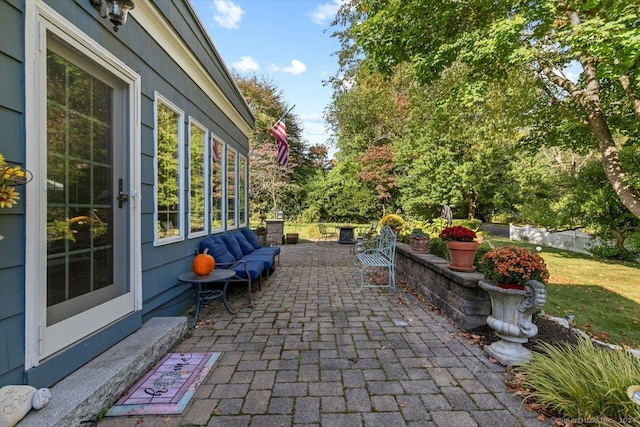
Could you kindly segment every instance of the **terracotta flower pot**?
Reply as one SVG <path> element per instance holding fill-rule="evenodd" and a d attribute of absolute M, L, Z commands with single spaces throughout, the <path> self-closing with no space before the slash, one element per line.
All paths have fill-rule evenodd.
<path fill-rule="evenodd" d="M 469 242 L 451 241 L 447 241 L 447 248 L 449 252 L 450 262 L 448 266 L 450 270 L 462 272 L 471 272 L 476 270 L 476 268 L 473 264 L 478 244 L 476 241 Z"/>
<path fill-rule="evenodd" d="M 420 238 L 416 238 L 410 237 L 410 243 L 412 252 L 421 253 L 426 253 L 428 248 L 429 242 L 430 239 L 428 237 Z"/>

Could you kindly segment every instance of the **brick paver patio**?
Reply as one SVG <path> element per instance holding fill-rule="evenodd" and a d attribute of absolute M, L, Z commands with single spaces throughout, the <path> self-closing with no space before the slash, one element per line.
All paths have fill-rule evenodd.
<path fill-rule="evenodd" d="M 172 351 L 223 353 L 182 416 L 105 418 L 99 422 L 100 427 L 155 426 L 318 426 L 335 427 L 456 426 L 542 426 L 550 423 L 536 420 L 538 414 L 525 411 L 519 398 L 509 393 L 504 383 L 506 369 L 491 362 L 482 350 L 458 334 L 460 330 L 400 286 L 396 294 L 387 290 L 367 289 L 359 294 L 352 273 L 349 246 L 332 243 L 283 245 L 280 266 L 254 296 L 254 307 L 248 307 L 243 285 L 230 292 L 229 301 L 237 313 L 231 317 L 217 301 L 203 308 L 198 327 Z"/>

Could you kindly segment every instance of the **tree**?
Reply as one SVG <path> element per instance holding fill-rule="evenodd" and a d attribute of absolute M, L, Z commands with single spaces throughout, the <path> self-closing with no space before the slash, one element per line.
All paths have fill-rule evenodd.
<path fill-rule="evenodd" d="M 288 167 L 283 167 L 277 161 L 277 145 L 273 137 L 268 134 L 268 129 L 289 109 L 282 98 L 282 94 L 272 82 L 265 78 L 258 78 L 257 76 L 245 77 L 234 75 L 235 80 L 252 110 L 256 120 L 255 128 L 249 139 L 249 154 L 250 160 L 249 177 L 249 195 L 251 202 L 251 209 L 254 216 L 260 213 L 275 212 L 283 207 L 282 203 L 293 198 L 292 194 L 298 193 L 300 189 L 300 177 L 307 168 L 299 168 L 300 163 L 306 165 L 310 162 L 305 158 L 306 146 L 301 139 L 301 127 L 298 122 L 297 116 L 292 112 L 287 115 L 285 119 L 288 141 L 290 147 Z"/>
<path fill-rule="evenodd" d="M 480 88 L 482 83 L 504 80 L 517 70 L 527 69 L 544 96 L 543 100 L 561 116 L 570 118 L 588 129 L 591 138 L 577 142 L 583 146 L 596 146 L 600 153 L 600 160 L 607 178 L 619 199 L 636 217 L 640 217 L 640 196 L 637 190 L 637 178 L 621 160 L 619 155 L 621 136 L 636 144 L 640 141 L 640 35 L 640 4 L 625 0 L 572 0 L 561 2 L 550 0 L 505 1 L 474 0 L 469 2 L 418 0 L 353 0 L 341 8 L 336 23 L 347 24 L 344 31 L 336 33 L 342 44 L 340 60 L 345 75 L 353 75 L 353 68 L 374 68 L 390 76 L 398 64 L 410 64 L 421 85 L 438 81 L 442 72 L 459 60 L 471 68 L 470 81 Z M 567 71 L 574 68 L 579 71 L 579 79 L 572 79 Z"/>

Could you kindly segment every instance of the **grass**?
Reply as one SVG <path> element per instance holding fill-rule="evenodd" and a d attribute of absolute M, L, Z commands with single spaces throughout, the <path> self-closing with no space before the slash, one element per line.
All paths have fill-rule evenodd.
<path fill-rule="evenodd" d="M 547 286 L 548 296 L 544 311 L 548 314 L 562 318 L 568 313 L 575 314 L 575 326 L 603 341 L 629 347 L 640 348 L 640 266 L 630 263 L 595 259 L 591 256 L 545 246 L 540 254 L 544 258 L 550 273 L 550 278 Z M 512 245 L 524 246 L 535 251 L 535 245 L 509 241 L 505 239 L 488 238 L 484 239 L 495 246 Z"/>
<path fill-rule="evenodd" d="M 640 366 L 634 356 L 622 351 L 613 351 L 600 347 L 595 347 L 589 340 L 581 339 L 575 347 L 565 343 L 558 347 L 547 344 L 541 345 L 540 352 L 534 352 L 531 361 L 515 369 L 517 380 L 524 391 L 524 396 L 530 398 L 555 412 L 562 414 L 564 418 L 589 420 L 587 424 L 614 426 L 631 425 L 640 420 L 640 407 L 629 400 L 626 391 L 629 386 L 637 384 L 637 380 L 640 376 Z"/>

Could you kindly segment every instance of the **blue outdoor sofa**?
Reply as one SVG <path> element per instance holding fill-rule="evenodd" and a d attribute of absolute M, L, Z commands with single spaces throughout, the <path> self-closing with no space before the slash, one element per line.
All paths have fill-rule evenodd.
<path fill-rule="evenodd" d="M 262 277 L 268 275 L 275 270 L 276 257 L 279 263 L 280 247 L 265 247 L 261 246 L 254 232 L 246 228 L 221 234 L 211 235 L 201 241 L 199 247 L 201 253 L 208 248 L 208 254 L 213 256 L 216 262 L 215 267 L 233 270 L 236 274 L 235 281 L 248 281 L 249 295 L 251 299 L 252 282 L 258 281 L 261 290 Z"/>

